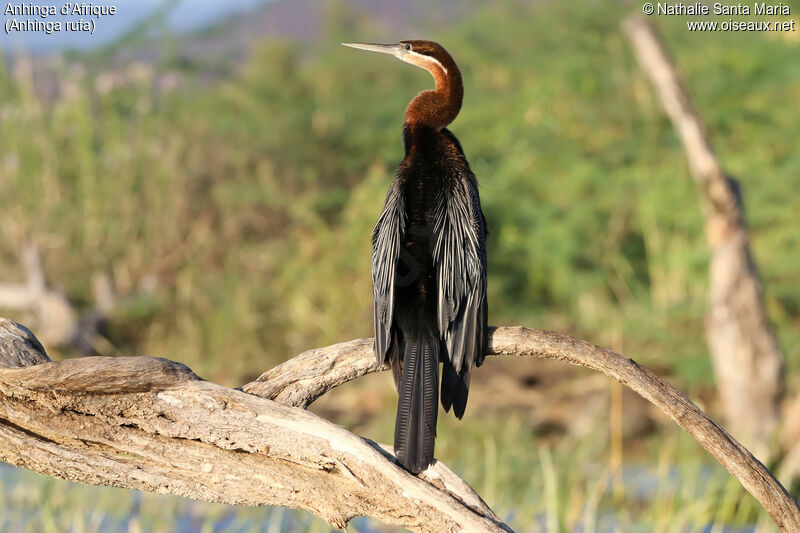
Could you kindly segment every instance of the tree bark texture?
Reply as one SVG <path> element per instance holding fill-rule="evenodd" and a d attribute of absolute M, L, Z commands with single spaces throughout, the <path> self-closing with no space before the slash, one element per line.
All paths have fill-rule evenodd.
<path fill-rule="evenodd" d="M 9 320 L 0 321 L 0 394 L 0 460 L 50 475 L 90 484 L 118 486 L 231 504 L 276 505 L 309 510 L 339 528 L 356 516 L 366 516 L 417 531 L 506 531 L 510 530 L 468 485 L 439 461 L 417 478 L 396 465 L 390 448 L 361 438 L 301 408 L 337 385 L 381 369 L 370 352 L 371 339 L 361 339 L 306 352 L 265 374 L 239 391 L 203 381 L 182 364 L 159 358 L 145 357 L 116 358 L 96 357 L 50 362 L 30 332 Z M 553 358 L 594 369 L 622 382 L 658 406 L 705 447 L 756 497 L 783 531 L 800 532 L 800 507 L 765 467 L 674 387 L 623 355 L 556 333 L 517 327 L 491 330 L 490 354 Z M 257 396 L 275 397 L 289 405 Z"/>

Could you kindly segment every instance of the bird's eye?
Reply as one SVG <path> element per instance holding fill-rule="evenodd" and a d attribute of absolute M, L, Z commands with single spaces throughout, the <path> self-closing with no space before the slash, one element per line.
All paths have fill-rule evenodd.
<path fill-rule="evenodd" d="M 410 51 L 412 47 L 411 46 L 410 44 L 405 44 L 405 50 Z"/>

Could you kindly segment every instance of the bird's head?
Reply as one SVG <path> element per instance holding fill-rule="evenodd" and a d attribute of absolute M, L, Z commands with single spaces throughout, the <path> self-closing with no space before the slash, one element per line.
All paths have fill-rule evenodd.
<path fill-rule="evenodd" d="M 349 43 L 341 43 L 345 46 L 370 51 L 389 54 L 407 63 L 413 64 L 430 72 L 438 82 L 452 76 L 457 68 L 453 59 L 443 46 L 433 41 L 425 40 L 406 40 L 393 44 Z"/>
<path fill-rule="evenodd" d="M 463 93 L 461 74 L 455 62 L 445 48 L 436 42 L 427 40 L 404 40 L 394 44 L 348 43 L 341 43 L 346 46 L 363 50 L 389 54 L 403 61 L 427 70 L 434 78 L 436 85 L 436 91 L 426 91 L 418 95 L 409 105 L 406 112 L 406 122 L 411 123 L 426 123 L 440 129 L 450 123 L 455 117 L 460 109 Z"/>

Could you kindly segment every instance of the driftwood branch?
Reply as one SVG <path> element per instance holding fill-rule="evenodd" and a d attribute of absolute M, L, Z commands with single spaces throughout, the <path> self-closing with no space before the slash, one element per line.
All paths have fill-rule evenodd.
<path fill-rule="evenodd" d="M 275 400 L 290 406 L 305 408 L 331 389 L 362 376 L 389 368 L 378 364 L 372 350 L 373 338 L 365 338 L 332 345 L 327 347 L 309 350 L 265 372 L 254 381 L 243 386 L 242 390 L 248 393 Z"/>
<path fill-rule="evenodd" d="M 332 388 L 363 375 L 380 370 L 371 353 L 371 339 L 361 339 L 303 353 L 242 388 L 251 395 L 202 381 L 183 365 L 157 358 L 86 358 L 0 371 L 0 456 L 3 460 L 47 474 L 92 484 L 108 484 L 228 503 L 265 504 L 307 509 L 339 527 L 358 514 L 417 530 L 446 531 L 450 530 L 495 531 L 507 529 L 468 486 L 439 462 L 425 474 L 427 481 L 414 477 L 395 465 L 389 448 L 364 440 L 306 411 L 254 396 L 266 395 L 297 406 L 305 406 Z M 591 368 L 619 380 L 663 410 L 721 462 L 759 501 L 783 531 L 800 533 L 800 507 L 762 464 L 670 384 L 621 354 L 552 332 L 516 327 L 491 330 L 490 354 L 544 357 Z"/>
<path fill-rule="evenodd" d="M 770 326 L 764 304 L 758 273 L 750 251 L 748 233 L 743 214 L 742 200 L 738 183 L 726 173 L 714 152 L 705 127 L 676 68 L 652 25 L 639 14 L 627 19 L 623 25 L 639 64 L 653 85 L 667 114 L 678 132 L 688 159 L 691 174 L 701 193 L 704 204 L 707 240 L 711 249 L 709 288 L 710 297 L 706 328 L 710 352 L 724 411 L 726 426 L 761 458 L 768 458 L 770 442 L 778 426 L 780 416 L 779 407 L 783 385 L 783 357 Z"/>
<path fill-rule="evenodd" d="M 505 531 L 509 530 L 468 485 L 444 465 L 438 462 L 419 479 L 395 464 L 389 448 L 358 437 L 312 413 L 201 380 L 184 365 L 161 358 L 142 357 L 120 358 L 96 357 L 50 362 L 28 330 L 4 318 L 0 323 L 0 359 L 7 368 L 0 369 L 0 460 L 49 475 L 95 485 L 110 485 L 231 504 L 274 505 L 308 510 L 341 528 L 354 516 L 366 516 L 418 531 Z"/>
<path fill-rule="evenodd" d="M 762 505 L 782 531 L 800 532 L 800 506 L 766 468 L 745 448 L 720 427 L 675 387 L 628 357 L 577 339 L 551 332 L 520 327 L 492 328 L 488 352 L 493 355 L 531 356 L 559 360 L 598 371 L 624 384 L 658 407 L 716 458 Z M 371 351 L 372 339 L 358 339 L 352 341 L 306 352 L 266 372 L 255 381 L 244 386 L 242 390 L 287 402 L 291 405 L 306 406 L 331 389 L 352 379 L 383 369 L 376 363 Z"/>

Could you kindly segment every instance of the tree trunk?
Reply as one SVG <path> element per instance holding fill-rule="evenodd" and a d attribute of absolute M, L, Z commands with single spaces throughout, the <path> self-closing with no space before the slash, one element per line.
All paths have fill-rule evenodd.
<path fill-rule="evenodd" d="M 649 77 L 680 137 L 686 152 L 692 176 L 697 185 L 703 199 L 707 240 L 711 251 L 709 289 L 709 304 L 706 327 L 708 342 L 726 425 L 734 435 L 765 461 L 769 456 L 770 442 L 778 425 L 783 382 L 783 358 L 768 321 L 757 271 L 750 252 L 747 229 L 743 218 L 742 199 L 737 182 L 725 173 L 713 150 L 704 126 L 675 67 L 651 24 L 638 14 L 627 19 L 623 25 L 641 67 Z"/>

